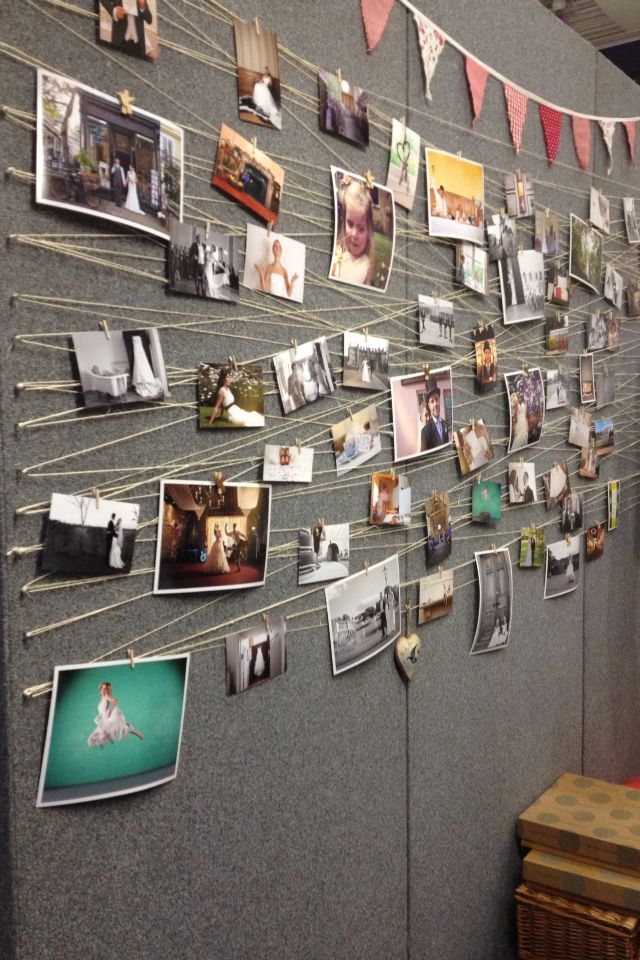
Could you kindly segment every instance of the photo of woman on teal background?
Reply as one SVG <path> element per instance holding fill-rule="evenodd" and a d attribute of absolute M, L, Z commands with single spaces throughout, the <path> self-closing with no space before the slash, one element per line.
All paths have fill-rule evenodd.
<path fill-rule="evenodd" d="M 37 806 L 50 806 L 100 799 L 143 790 L 176 778 L 188 675 L 189 654 L 172 657 L 136 660 L 134 669 L 128 660 L 56 667 L 38 795 Z"/>

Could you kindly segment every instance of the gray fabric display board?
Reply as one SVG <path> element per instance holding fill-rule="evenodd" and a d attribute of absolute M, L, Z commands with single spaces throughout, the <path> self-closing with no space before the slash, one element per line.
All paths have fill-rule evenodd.
<path fill-rule="evenodd" d="M 95 45 L 92 0 L 58 7 L 48 0 L 30 0 L 5 10 L 0 61 L 1 103 L 34 114 L 36 70 L 10 56 L 9 44 L 48 67 L 110 94 L 127 87 L 139 106 L 186 127 L 185 219 L 208 219 L 243 233 L 251 214 L 209 185 L 220 125 L 224 121 L 287 168 L 278 230 L 307 244 L 305 300 L 299 311 L 244 289 L 238 306 L 169 295 L 165 289 L 165 243 L 89 217 L 34 205 L 32 184 L 18 174 L 34 170 L 34 137 L 28 117 L 2 119 L 0 170 L 14 169 L 0 184 L 1 231 L 8 240 L 0 265 L 5 342 L 2 382 L 3 551 L 42 543 L 51 492 L 101 491 L 141 505 L 142 520 L 131 577 L 36 592 L 41 574 L 37 550 L 3 561 L 0 732 L 0 954 L 16 960 L 93 960 L 111 953 L 133 960 L 263 958 L 286 960 L 494 960 L 516 956 L 512 896 L 521 872 L 514 827 L 518 814 L 564 770 L 617 781 L 640 772 L 638 686 L 638 514 L 633 483 L 601 560 L 582 566 L 580 588 L 564 597 L 544 602 L 541 572 L 514 570 L 513 629 L 508 649 L 470 658 L 479 597 L 473 564 L 457 570 L 453 613 L 419 630 L 423 650 L 414 681 L 407 686 L 394 666 L 392 649 L 337 677 L 332 676 L 323 591 L 307 597 L 296 582 L 297 529 L 317 522 L 357 524 L 368 513 L 370 472 L 393 462 L 390 402 L 379 404 L 384 446 L 377 459 L 336 483 L 329 427 L 366 402 L 366 394 L 344 389 L 310 407 L 308 424 L 285 425 L 269 357 L 297 341 L 326 333 L 335 370 L 340 370 L 343 328 L 392 337 L 391 375 L 448 363 L 446 351 L 417 346 L 417 295 L 455 293 L 453 248 L 427 238 L 423 155 L 413 213 L 397 209 L 396 260 L 386 294 L 326 285 L 333 232 L 330 163 L 386 181 L 390 121 L 403 115 L 426 144 L 485 164 L 487 211 L 503 204 L 502 174 L 519 168 L 533 177 L 538 205 L 587 219 L 591 183 L 611 197 L 613 232 L 623 232 L 622 196 L 640 196 L 640 174 L 630 166 L 623 127 L 617 125 L 612 175 L 598 127 L 593 129 L 592 172 L 579 170 L 567 117 L 556 166 L 549 169 L 536 104 L 530 102 L 521 155 L 513 153 L 500 83 L 489 79 L 481 118 L 473 131 L 462 56 L 444 48 L 427 105 L 413 18 L 397 3 L 379 47 L 367 56 L 358 0 L 259 4 L 233 0 L 231 12 L 274 31 L 291 54 L 280 56 L 284 111 L 282 132 L 243 124 L 237 116 L 233 29 L 216 5 L 159 0 L 162 45 L 158 63 L 142 62 Z M 261 479 L 264 438 L 259 429 L 230 435 L 197 430 L 194 371 L 198 362 L 223 362 L 230 355 L 263 364 L 268 428 L 283 427 L 274 444 L 315 437 L 314 481 L 309 488 L 274 485 L 269 579 L 262 589 L 187 596 L 151 595 L 160 476 L 209 481 L 218 468 L 232 478 Z M 50 697 L 23 698 L 23 689 L 51 679 L 56 664 L 82 663 L 129 646 L 138 654 L 202 642 L 192 657 L 178 778 L 167 785 L 122 798 L 42 810 L 34 807 Z M 640 115 L 639 89 L 534 0 L 424 0 L 417 6 L 481 60 L 540 97 L 589 114 Z M 491 295 L 456 299 L 455 428 L 482 415 L 503 458 L 509 428 L 502 374 L 526 361 L 547 370 L 541 324 L 502 327 L 495 267 L 490 267 Z M 92 418 L 80 410 L 70 333 L 96 329 L 105 317 L 114 331 L 159 324 L 174 404 Z M 226 697 L 224 645 L 206 646 L 206 637 L 224 636 L 226 623 L 286 599 L 277 613 L 289 615 L 286 675 L 238 697 Z M 413 528 L 372 531 L 351 543 L 351 572 L 380 561 L 424 537 L 422 503 L 432 490 L 450 490 L 454 522 L 470 512 L 472 478 L 462 484 L 453 453 L 407 464 L 413 487 Z M 315 80 L 309 64 L 341 72 L 370 93 L 372 143 L 366 152 L 318 131 Z M 616 453 L 602 463 L 601 481 L 637 472 L 638 358 L 633 321 L 622 324 L 621 351 L 607 357 L 617 376 Z M 472 561 L 474 551 L 514 541 L 521 527 L 550 519 L 541 503 L 506 513 L 495 531 L 465 524 L 445 567 Z M 500 383 L 487 398 L 474 395 L 470 333 L 484 315 L 500 332 Z M 530 448 L 539 474 L 577 449 L 567 447 L 568 409 L 549 412 L 539 448 Z M 572 405 L 578 405 L 577 368 L 591 296 L 579 286 L 573 291 L 569 356 Z M 413 608 L 425 566 L 423 545 L 400 557 L 401 578 Z M 65 235 L 77 256 L 19 240 L 41 235 Z M 606 519 L 606 488 L 588 503 L 587 523 Z M 505 484 L 506 463 L 482 473 Z M 546 528 L 547 540 L 561 539 L 559 524 Z M 24 425 L 55 412 L 57 419 Z"/>

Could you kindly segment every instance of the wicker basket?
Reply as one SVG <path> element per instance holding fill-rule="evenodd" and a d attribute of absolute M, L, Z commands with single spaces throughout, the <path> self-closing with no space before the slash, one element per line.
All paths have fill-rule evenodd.
<path fill-rule="evenodd" d="M 520 960 L 640 960 L 640 936 L 639 917 L 605 909 L 556 895 L 527 884 L 518 887 L 515 896 L 517 908 L 518 946 Z"/>

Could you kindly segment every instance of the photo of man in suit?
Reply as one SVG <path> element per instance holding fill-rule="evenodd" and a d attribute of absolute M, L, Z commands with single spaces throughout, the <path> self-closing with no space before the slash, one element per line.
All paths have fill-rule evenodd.
<path fill-rule="evenodd" d="M 446 420 L 441 417 L 441 392 L 435 380 L 429 380 L 427 384 L 426 407 L 423 414 L 424 424 L 421 430 L 421 451 L 438 448 L 449 442 L 448 429 Z"/>
<path fill-rule="evenodd" d="M 125 52 L 146 59 L 156 59 L 157 54 L 154 50 L 155 45 L 148 42 L 144 26 L 153 24 L 153 16 L 148 0 L 100 0 L 100 5 L 106 12 L 110 20 L 110 33 L 103 20 L 100 27 L 100 39 Z"/>

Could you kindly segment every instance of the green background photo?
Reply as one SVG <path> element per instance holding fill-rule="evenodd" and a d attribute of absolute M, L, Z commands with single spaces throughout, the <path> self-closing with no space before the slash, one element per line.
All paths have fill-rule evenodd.
<path fill-rule="evenodd" d="M 493 523 L 501 519 L 501 483 L 490 481 L 477 482 L 473 485 L 472 504 L 472 518 L 474 522 L 487 523 Z"/>

